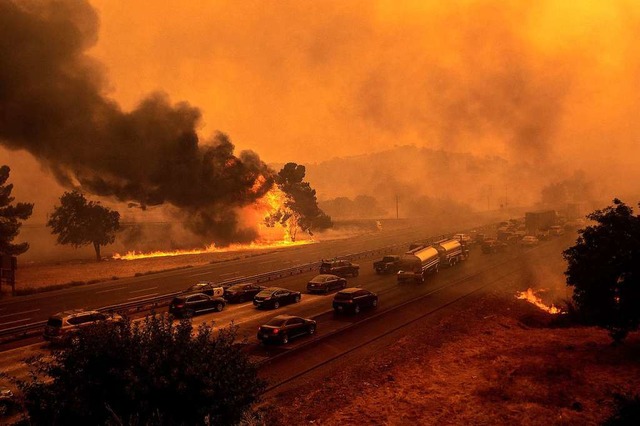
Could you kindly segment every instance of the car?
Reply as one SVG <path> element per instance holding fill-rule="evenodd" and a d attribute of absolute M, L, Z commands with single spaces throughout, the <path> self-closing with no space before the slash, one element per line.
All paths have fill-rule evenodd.
<path fill-rule="evenodd" d="M 287 304 L 300 302 L 301 298 L 301 293 L 299 292 L 277 287 L 270 287 L 259 292 L 254 298 L 253 302 L 256 308 L 268 308 L 277 309 L 281 306 Z"/>
<path fill-rule="evenodd" d="M 274 341 L 284 344 L 288 343 L 290 339 L 304 335 L 312 335 L 316 332 L 317 324 L 315 320 L 289 315 L 278 315 L 259 327 L 257 337 L 261 342 L 266 343 Z"/>
<path fill-rule="evenodd" d="M 174 298 L 169 307 L 169 313 L 177 317 L 188 318 L 201 313 L 210 312 L 219 312 L 223 310 L 226 304 L 224 298 L 212 296 L 202 293 L 195 293 L 193 294 L 181 295 Z"/>
<path fill-rule="evenodd" d="M 350 275 L 354 277 L 358 276 L 359 272 L 359 265 L 351 262 L 347 260 L 323 260 L 320 266 L 319 274 L 331 274 L 340 276 L 344 277 L 345 276 Z"/>
<path fill-rule="evenodd" d="M 506 242 L 493 239 L 485 239 L 481 244 L 481 249 L 483 253 L 488 254 L 496 253 L 505 251 L 509 246 Z"/>
<path fill-rule="evenodd" d="M 388 255 L 379 260 L 373 262 L 373 268 L 377 274 L 387 274 L 389 273 L 394 274 L 398 272 L 401 258 L 399 255 Z"/>
<path fill-rule="evenodd" d="M 77 309 L 57 313 L 51 316 L 48 320 L 43 333 L 43 338 L 48 341 L 55 344 L 66 344 L 71 342 L 73 338 L 81 328 L 94 324 L 103 322 L 112 323 L 116 325 L 121 325 L 124 320 L 121 315 L 104 313 L 94 310 L 87 310 Z"/>
<path fill-rule="evenodd" d="M 13 391 L 10 388 L 0 387 L 0 417 L 11 415 L 19 410 L 20 406 L 14 395 Z"/>
<path fill-rule="evenodd" d="M 183 294 L 193 294 L 198 293 L 205 294 L 209 296 L 218 297 L 222 297 L 224 293 L 225 289 L 224 285 L 216 285 L 215 283 L 208 281 L 199 281 L 199 282 L 189 287 L 181 292 Z M 227 287 L 231 286 L 226 286 Z"/>
<path fill-rule="evenodd" d="M 266 287 L 251 283 L 243 283 L 230 286 L 224 292 L 223 298 L 229 303 L 240 303 L 252 300 L 256 294 L 265 289 Z"/>
<path fill-rule="evenodd" d="M 340 291 L 334 296 L 333 303 L 333 308 L 335 312 L 340 313 L 351 312 L 357 314 L 364 308 L 372 307 L 375 308 L 378 304 L 378 295 L 366 289 L 358 288 L 352 287 L 354 288 L 347 288 Z"/>
<path fill-rule="evenodd" d="M 468 246 L 472 244 L 474 241 L 471 236 L 472 235 L 461 233 L 460 233 L 453 235 L 452 239 L 455 239 Z"/>
<path fill-rule="evenodd" d="M 310 293 L 327 293 L 334 290 L 346 288 L 347 284 L 347 279 L 330 274 L 319 274 L 307 283 L 307 291 Z"/>
<path fill-rule="evenodd" d="M 560 236 L 564 235 L 564 229 L 560 226 L 554 225 L 556 226 L 551 226 L 549 227 L 549 231 L 550 235 L 556 236 Z"/>
<path fill-rule="evenodd" d="M 520 241 L 520 245 L 525 246 L 534 246 L 538 245 L 539 241 L 535 236 L 529 235 L 525 235 Z"/>

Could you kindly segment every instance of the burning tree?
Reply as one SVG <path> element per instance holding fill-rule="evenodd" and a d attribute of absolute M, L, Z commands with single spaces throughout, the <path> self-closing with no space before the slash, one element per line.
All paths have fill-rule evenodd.
<path fill-rule="evenodd" d="M 622 341 L 630 331 L 636 330 L 640 322 L 640 217 L 633 214 L 633 210 L 618 199 L 613 199 L 614 205 L 589 214 L 588 218 L 598 223 L 581 230 L 576 244 L 563 252 L 563 256 L 568 263 L 568 267 L 565 273 L 567 277 L 567 285 L 575 288 L 573 298 L 579 311 L 589 321 L 608 330 L 616 342 Z"/>
<path fill-rule="evenodd" d="M 92 244 L 95 250 L 97 260 L 101 261 L 100 247 L 115 242 L 115 232 L 119 229 L 119 220 L 120 216 L 118 212 L 102 206 L 98 202 L 87 201 L 83 194 L 77 191 L 63 193 L 60 199 L 61 205 L 55 207 L 47 223 L 53 233 L 58 235 L 57 240 L 58 244 L 69 244 L 76 247 Z"/>
<path fill-rule="evenodd" d="M 9 255 L 18 255 L 27 251 L 29 247 L 29 243 L 12 244 L 13 239 L 18 235 L 21 224 L 19 221 L 28 219 L 32 215 L 33 204 L 25 203 L 10 204 L 15 200 L 11 195 L 13 188 L 12 184 L 5 185 L 10 173 L 10 168 L 4 165 L 0 167 L 0 254 Z"/>
<path fill-rule="evenodd" d="M 294 163 L 287 163 L 280 171 L 275 179 L 276 186 L 282 193 L 282 199 L 275 211 L 271 212 L 265 219 L 265 224 L 270 227 L 280 224 L 287 230 L 291 241 L 295 241 L 299 229 L 312 235 L 314 230 L 320 230 L 330 228 L 332 224 L 331 218 L 322 211 L 318 206 L 315 190 L 311 188 L 310 183 L 303 180 L 306 172 L 305 166 Z"/>

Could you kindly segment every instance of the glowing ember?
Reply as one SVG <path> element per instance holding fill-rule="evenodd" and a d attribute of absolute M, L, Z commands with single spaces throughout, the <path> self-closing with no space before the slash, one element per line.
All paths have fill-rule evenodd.
<path fill-rule="evenodd" d="M 537 296 L 533 289 L 529 288 L 524 292 L 516 292 L 516 298 L 520 300 L 525 300 L 530 303 L 543 310 L 551 314 L 564 314 L 567 312 L 563 312 L 558 308 L 553 305 L 549 306 L 544 303 L 541 298 Z M 538 292 L 544 291 L 543 289 Z"/>

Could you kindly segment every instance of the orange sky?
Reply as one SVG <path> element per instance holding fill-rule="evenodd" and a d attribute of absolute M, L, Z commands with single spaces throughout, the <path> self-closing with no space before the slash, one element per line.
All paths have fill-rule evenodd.
<path fill-rule="evenodd" d="M 92 0 L 102 20 L 99 40 L 91 53 L 105 64 L 113 98 L 129 110 L 146 94 L 159 89 L 168 93 L 173 101 L 186 100 L 203 110 L 203 136 L 219 129 L 227 133 L 239 148 L 256 150 L 266 161 L 312 162 L 406 144 L 499 155 L 531 161 L 543 161 L 550 155 L 573 159 L 578 167 L 633 163 L 637 160 L 639 59 L 638 38 L 640 2 L 622 0 L 605 2 L 585 1 L 417 1 L 413 2 L 377 1 L 267 2 L 263 1 L 161 2 L 150 0 L 127 2 Z"/>

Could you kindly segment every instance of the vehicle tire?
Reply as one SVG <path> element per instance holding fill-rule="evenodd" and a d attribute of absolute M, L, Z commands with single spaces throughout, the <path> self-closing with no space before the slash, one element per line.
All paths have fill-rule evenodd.
<path fill-rule="evenodd" d="M 280 305 L 278 301 L 275 301 L 273 305 L 274 310 L 275 309 L 277 309 L 281 306 Z"/>
<path fill-rule="evenodd" d="M 288 337 L 285 333 L 283 336 L 282 334 L 281 343 L 283 344 L 287 344 L 289 341 Z"/>
<path fill-rule="evenodd" d="M 311 326 L 310 326 L 308 330 L 308 334 L 311 335 L 315 334 L 316 327 L 313 325 Z"/>
<path fill-rule="evenodd" d="M 218 313 L 219 312 L 223 311 L 224 307 L 224 304 L 222 303 L 218 303 L 217 305 L 216 303 L 215 309 Z"/>
<path fill-rule="evenodd" d="M 360 313 L 360 306 L 356 304 L 354 307 L 354 313 L 356 314 Z"/>
<path fill-rule="evenodd" d="M 376 299 L 374 299 L 372 303 L 372 307 L 376 308 L 378 304 L 378 300 Z"/>
<path fill-rule="evenodd" d="M 294 299 L 295 304 L 296 303 L 299 303 L 301 301 L 301 297 L 300 295 L 296 295 Z"/>

